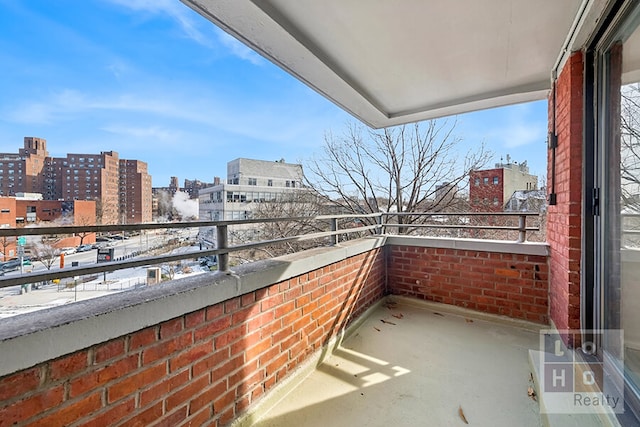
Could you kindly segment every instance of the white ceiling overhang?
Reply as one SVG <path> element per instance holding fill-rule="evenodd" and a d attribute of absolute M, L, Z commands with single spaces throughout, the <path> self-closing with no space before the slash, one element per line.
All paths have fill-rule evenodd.
<path fill-rule="evenodd" d="M 545 98 L 550 87 L 553 70 L 563 61 L 567 53 L 585 41 L 605 6 L 607 0 L 183 0 L 186 4 L 247 45 L 369 125 L 377 128 Z"/>

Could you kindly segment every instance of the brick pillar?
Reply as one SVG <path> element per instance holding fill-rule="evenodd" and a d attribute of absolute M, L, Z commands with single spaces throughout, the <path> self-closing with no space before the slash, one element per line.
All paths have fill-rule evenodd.
<path fill-rule="evenodd" d="M 555 186 L 557 197 L 557 204 L 548 208 L 547 241 L 550 246 L 550 272 L 549 297 L 550 317 L 558 329 L 573 328 L 580 328 L 580 280 L 581 258 L 582 181 L 583 145 L 583 52 L 575 52 L 571 56 L 558 76 L 556 87 L 556 98 L 555 119 L 558 144 L 556 149 Z M 551 191 L 552 159 L 549 151 L 547 176 L 549 192 Z M 550 128 L 552 127 L 554 110 L 552 93 L 549 99 Z"/>

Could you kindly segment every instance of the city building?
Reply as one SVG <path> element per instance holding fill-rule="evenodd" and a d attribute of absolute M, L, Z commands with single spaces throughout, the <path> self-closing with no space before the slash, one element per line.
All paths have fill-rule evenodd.
<path fill-rule="evenodd" d="M 171 194 L 175 194 L 178 190 L 179 192 L 179 182 L 178 177 L 172 176 L 170 179 L 170 181 L 169 190 Z"/>
<path fill-rule="evenodd" d="M 24 137 L 24 148 L 20 149 L 18 153 L 0 153 L 0 196 L 14 196 L 18 193 L 25 192 L 33 193 L 42 192 L 44 181 L 43 171 L 48 157 L 48 153 L 46 149 L 46 140 L 40 138 Z"/>
<path fill-rule="evenodd" d="M 17 153 L 0 153 L 0 196 L 15 196 L 20 193 L 41 193 L 44 200 L 92 200 L 96 202 L 96 220 L 103 224 L 114 224 L 122 221 L 126 223 L 151 221 L 151 178 L 147 171 L 146 163 L 136 160 L 119 159 L 117 152 L 107 151 L 97 154 L 69 154 L 65 157 L 50 157 L 47 150 L 46 140 L 42 138 L 24 137 L 24 147 Z M 122 187 L 122 183 L 126 184 L 127 191 Z"/>
<path fill-rule="evenodd" d="M 435 192 L 435 197 L 433 203 L 433 207 L 437 209 L 449 207 L 453 205 L 460 192 L 458 186 L 454 183 L 445 182 L 440 184 L 436 185 Z"/>
<path fill-rule="evenodd" d="M 481 2 L 368 2 L 365 8 L 346 2 L 279 2 L 184 0 L 192 8 L 371 126 L 386 126 L 545 98 L 549 107 L 547 242 L 501 242 L 378 235 L 211 275 L 184 278 L 175 285 L 112 295 L 99 304 L 73 305 L 32 313 L 16 322 L 2 322 L 0 384 L 3 394 L 2 421 L 19 425 L 147 425 L 301 425 L 313 419 L 320 424 L 372 425 L 419 424 L 639 426 L 640 422 L 640 259 L 638 246 L 627 247 L 621 237 L 630 233 L 623 193 L 629 183 L 624 161 L 621 92 L 640 82 L 640 2 L 628 0 L 520 2 L 488 0 Z M 400 357 L 426 342 L 410 359 Z"/>
<path fill-rule="evenodd" d="M 546 210 L 546 189 L 538 189 L 536 190 L 516 190 L 505 204 L 504 209 L 505 212 L 513 212 L 517 211 L 530 212 L 542 212 Z"/>
<path fill-rule="evenodd" d="M 510 156 L 507 156 L 507 163 L 497 163 L 493 169 L 479 170 L 470 172 L 469 199 L 470 206 L 472 210 L 490 212 L 504 211 L 507 203 L 516 191 L 528 191 L 537 190 L 537 185 L 538 177 L 529 173 L 529 169 L 526 161 L 520 164 L 516 162 L 512 162 Z"/>
<path fill-rule="evenodd" d="M 211 220 L 215 221 L 228 220 L 249 219 L 255 216 L 257 210 L 266 208 L 273 212 L 277 210 L 275 204 L 282 208 L 287 207 L 282 203 L 289 203 L 293 201 L 292 196 L 303 189 L 303 174 L 301 165 L 285 163 L 284 159 L 277 161 L 268 161 L 240 158 L 227 163 L 227 181 L 222 183 L 219 177 L 214 178 L 214 186 L 199 190 L 199 220 Z M 255 226 L 249 224 L 234 227 L 234 233 L 230 235 L 230 240 L 250 240 L 256 237 L 260 232 Z M 215 238 L 212 227 L 200 230 L 200 240 L 207 245 L 215 245 Z M 281 212 L 280 216 L 286 216 Z"/>
<path fill-rule="evenodd" d="M 152 210 L 151 177 L 147 171 L 147 163 L 137 160 L 126 160 L 122 159 L 119 164 L 120 190 L 119 194 L 120 198 L 120 212 L 121 222 L 125 224 L 130 223 L 143 223 L 152 221 Z"/>
<path fill-rule="evenodd" d="M 207 188 L 212 186 L 217 185 L 214 178 L 214 183 L 209 183 L 201 181 L 196 179 L 192 180 L 185 179 L 184 184 L 183 191 L 188 194 L 191 199 L 197 199 L 199 196 L 199 191 L 204 188 Z"/>
<path fill-rule="evenodd" d="M 219 184 L 219 178 L 215 178 L 213 183 L 204 182 L 197 179 L 193 180 L 185 179 L 183 188 L 179 188 L 179 181 L 178 177 L 172 176 L 168 187 L 152 187 L 152 216 L 154 220 L 173 220 L 183 217 L 176 208 L 174 201 L 176 193 L 181 192 L 186 194 L 189 199 L 197 202 L 200 189 L 211 187 Z"/>
<path fill-rule="evenodd" d="M 0 228 L 22 226 L 53 225 L 52 223 L 59 225 L 91 225 L 96 223 L 96 202 L 76 200 L 67 201 L 51 200 L 43 200 L 41 194 L 33 193 L 20 193 L 15 197 L 0 196 Z M 55 242 L 55 247 L 72 247 L 95 242 L 95 233 L 88 232 L 65 236 L 58 236 Z M 0 242 L 0 261 L 8 260 L 17 257 L 17 242 L 15 237 L 1 237 Z"/>
<path fill-rule="evenodd" d="M 303 177 L 302 166 L 298 164 L 285 163 L 283 159 L 275 162 L 242 158 L 238 158 L 227 163 L 227 176 L 226 183 L 221 183 L 219 179 L 214 180 L 217 185 L 199 190 L 200 220 L 231 220 L 251 218 L 257 203 L 274 202 L 281 201 L 295 190 L 303 188 Z"/>

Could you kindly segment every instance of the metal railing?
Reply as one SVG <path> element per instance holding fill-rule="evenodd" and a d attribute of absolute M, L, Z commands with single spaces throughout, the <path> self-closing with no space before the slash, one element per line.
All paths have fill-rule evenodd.
<path fill-rule="evenodd" d="M 484 230 L 503 230 L 518 231 L 518 242 L 525 242 L 527 231 L 537 231 L 540 227 L 527 227 L 526 223 L 527 217 L 538 216 L 538 213 L 505 213 L 499 212 L 475 213 L 385 213 L 350 215 L 329 215 L 309 217 L 254 219 L 227 221 L 202 221 L 171 223 L 154 223 L 110 225 L 68 226 L 13 228 L 0 228 L 0 238 L 26 236 L 57 235 L 72 235 L 76 233 L 119 233 L 135 231 L 173 229 L 207 228 L 216 227 L 217 247 L 213 249 L 203 249 L 177 254 L 169 254 L 153 256 L 142 256 L 121 261 L 113 261 L 82 266 L 28 273 L 0 278 L 0 288 L 93 274 L 110 272 L 137 267 L 151 266 L 166 263 L 215 255 L 218 259 L 218 269 L 223 272 L 229 272 L 229 257 L 232 253 L 284 243 L 312 240 L 321 240 L 327 245 L 337 245 L 342 239 L 346 239 L 353 235 L 374 234 L 391 234 L 394 228 L 404 231 L 408 228 L 414 229 L 425 228 L 450 228 Z M 299 221 L 324 223 L 326 231 L 315 232 L 233 245 L 229 245 L 229 227 L 271 223 L 284 221 L 292 222 Z M 518 226 L 500 225 L 438 224 L 419 222 L 414 218 L 425 217 L 455 217 L 461 218 L 485 216 L 486 217 L 498 217 L 509 216 L 518 218 Z"/>
<path fill-rule="evenodd" d="M 527 226 L 527 217 L 538 217 L 540 213 L 526 212 L 483 212 L 451 213 L 388 213 L 383 216 L 387 218 L 396 217 L 399 221 L 395 223 L 390 223 L 387 221 L 384 225 L 384 232 L 393 227 L 402 228 L 458 229 L 475 230 L 493 230 L 514 231 L 518 231 L 518 238 L 517 242 L 525 242 L 527 238 L 527 231 L 540 231 L 540 226 Z M 416 223 L 410 221 L 406 221 L 407 218 L 411 219 L 417 217 L 446 218 L 468 219 L 471 217 L 486 217 L 499 218 L 518 217 L 518 225 L 505 225 L 487 224 L 483 225 L 457 224 L 432 224 L 421 222 Z M 405 219 L 405 221 L 400 222 L 400 219 Z"/>

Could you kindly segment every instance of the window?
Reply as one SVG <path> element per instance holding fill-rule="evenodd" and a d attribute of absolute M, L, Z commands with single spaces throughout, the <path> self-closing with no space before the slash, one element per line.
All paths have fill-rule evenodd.
<path fill-rule="evenodd" d="M 489 179 L 488 177 L 484 177 L 483 179 L 483 183 L 486 185 L 489 184 Z"/>
<path fill-rule="evenodd" d="M 271 186 L 269 187 L 273 186 L 273 180 L 271 179 L 270 178 L 267 182 L 267 186 Z"/>
<path fill-rule="evenodd" d="M 594 187 L 600 190 L 599 210 L 593 218 L 586 216 L 592 236 L 588 234 L 585 238 L 587 247 L 595 247 L 593 258 L 588 260 L 590 274 L 585 274 L 585 286 L 592 286 L 594 290 L 585 292 L 588 299 L 581 307 L 585 323 L 603 331 L 598 353 L 602 360 L 611 360 L 611 365 L 624 368 L 609 375 L 620 390 L 624 385 L 624 401 L 632 410 L 627 413 L 640 414 L 640 318 L 636 305 L 640 291 L 640 283 L 637 279 L 640 266 L 640 241 L 633 235 L 637 229 L 640 204 L 640 139 L 637 132 L 640 128 L 640 66 L 638 60 L 637 42 L 640 38 L 640 4 L 627 2 L 635 5 L 612 21 L 616 27 L 604 33 L 604 40 L 597 40 L 595 61 L 586 62 L 588 74 L 594 76 L 594 82 L 588 82 L 586 99 L 596 99 L 592 121 L 587 120 L 588 138 L 592 137 L 594 142 L 590 167 L 596 172 L 593 180 L 588 173 L 585 188 Z M 624 330 L 623 340 L 615 330 Z"/>
<path fill-rule="evenodd" d="M 494 176 L 493 179 L 493 183 L 494 185 L 498 185 L 499 183 L 499 178 L 498 176 Z"/>
<path fill-rule="evenodd" d="M 257 179 L 255 178 L 248 178 L 248 185 L 256 186 L 257 184 Z"/>
<path fill-rule="evenodd" d="M 494 197 L 493 201 L 493 205 L 496 206 L 498 206 L 499 202 L 499 199 L 496 197 Z"/>
<path fill-rule="evenodd" d="M 477 186 L 481 185 L 480 184 L 480 180 L 479 178 L 475 178 L 474 183 Z"/>

